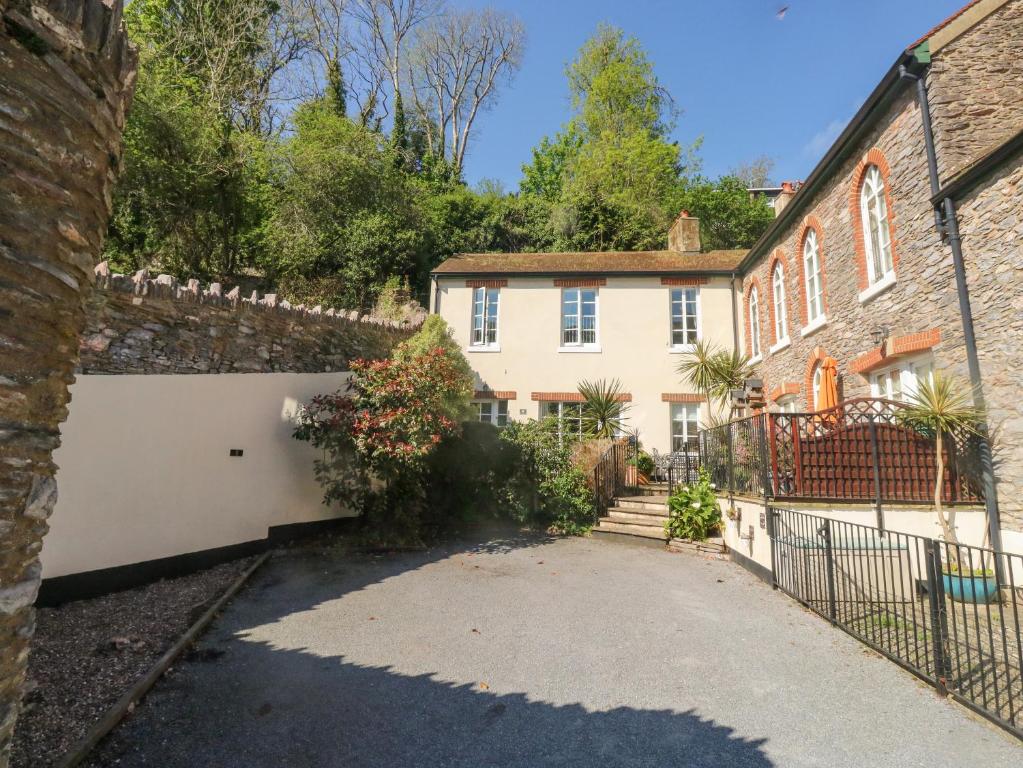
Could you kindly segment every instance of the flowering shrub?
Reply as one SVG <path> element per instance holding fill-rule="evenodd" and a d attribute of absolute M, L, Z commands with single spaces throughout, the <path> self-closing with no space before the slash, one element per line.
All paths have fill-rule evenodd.
<path fill-rule="evenodd" d="M 721 514 L 716 495 L 716 487 L 706 469 L 700 468 L 697 482 L 693 485 L 680 486 L 669 498 L 669 519 L 665 526 L 665 534 L 668 539 L 676 538 L 699 541 L 704 540 L 719 530 L 722 521 Z"/>
<path fill-rule="evenodd" d="M 324 503 L 339 502 L 360 512 L 375 536 L 390 543 L 419 543 L 421 533 L 417 523 L 424 496 L 422 479 L 428 457 L 443 440 L 459 433 L 459 423 L 451 416 L 452 404 L 464 397 L 467 401 L 472 384 L 450 353 L 440 348 L 400 360 L 357 361 L 352 364 L 352 377 L 346 389 L 331 394 L 317 396 L 302 410 L 294 436 L 323 450 L 323 457 L 315 462 L 316 477 L 325 490 Z"/>

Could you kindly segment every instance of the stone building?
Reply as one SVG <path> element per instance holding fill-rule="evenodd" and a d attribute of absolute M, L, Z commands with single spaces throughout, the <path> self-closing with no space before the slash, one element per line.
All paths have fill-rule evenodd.
<path fill-rule="evenodd" d="M 796 194 L 742 261 L 742 343 L 756 362 L 773 410 L 815 410 L 821 360 L 832 356 L 838 363 L 841 398 L 876 396 L 900 399 L 939 368 L 972 385 L 986 406 L 993 438 L 994 462 L 1002 527 L 1007 531 L 1023 532 L 1023 429 L 1014 364 L 1023 348 L 1023 301 L 1011 287 L 1023 280 L 1023 188 L 1023 32 L 1023 0 L 976 0 L 902 52 L 868 99 Z"/>

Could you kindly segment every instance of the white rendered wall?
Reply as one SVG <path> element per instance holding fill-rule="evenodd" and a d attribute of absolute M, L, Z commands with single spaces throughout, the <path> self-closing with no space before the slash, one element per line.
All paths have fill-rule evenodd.
<path fill-rule="evenodd" d="M 322 492 L 312 473 L 317 451 L 291 437 L 297 407 L 317 394 L 335 391 L 348 379 L 346 373 L 262 373 L 206 375 L 81 375 L 71 388 L 72 398 L 68 421 L 61 427 L 62 445 L 55 453 L 59 497 L 42 550 L 43 575 L 47 578 L 123 565 L 263 539 L 269 527 L 343 516 L 342 510 L 322 505 Z M 242 457 L 230 457 L 229 451 L 243 449 Z"/>

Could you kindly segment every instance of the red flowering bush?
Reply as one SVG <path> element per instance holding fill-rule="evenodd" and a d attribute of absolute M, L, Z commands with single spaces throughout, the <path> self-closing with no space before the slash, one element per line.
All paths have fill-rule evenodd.
<path fill-rule="evenodd" d="M 294 436 L 323 450 L 323 456 L 315 465 L 317 479 L 325 489 L 325 503 L 339 502 L 362 513 L 379 537 L 391 543 L 419 543 L 418 516 L 424 495 L 422 480 L 426 459 L 443 440 L 460 432 L 455 410 L 463 408 L 471 396 L 473 382 L 455 358 L 444 349 L 440 348 L 398 360 L 357 361 L 352 364 L 352 377 L 346 388 L 335 393 L 314 397 L 302 412 Z"/>

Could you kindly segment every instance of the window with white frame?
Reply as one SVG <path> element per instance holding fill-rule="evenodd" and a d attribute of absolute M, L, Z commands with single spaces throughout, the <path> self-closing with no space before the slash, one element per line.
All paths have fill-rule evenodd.
<path fill-rule="evenodd" d="M 872 285 L 890 276 L 894 276 L 894 269 L 884 182 L 879 168 L 875 165 L 870 165 L 864 175 L 860 195 L 860 202 L 865 251 L 869 283 Z"/>
<path fill-rule="evenodd" d="M 819 410 L 821 399 L 821 388 L 823 377 L 823 366 L 818 363 L 815 368 L 812 380 L 812 386 L 813 406 L 814 410 Z"/>
<path fill-rule="evenodd" d="M 482 423 L 488 423 L 500 427 L 506 426 L 508 422 L 508 400 L 485 400 L 483 401 L 473 401 L 473 407 L 477 410 L 478 420 Z"/>
<path fill-rule="evenodd" d="M 562 316 L 561 345 L 567 347 L 576 347 L 597 346 L 597 290 L 593 288 L 564 288 L 562 294 Z"/>
<path fill-rule="evenodd" d="M 471 346 L 478 347 L 492 347 L 498 344 L 498 324 L 499 288 L 476 287 L 473 292 L 473 309 Z"/>
<path fill-rule="evenodd" d="M 670 293 L 671 313 L 671 347 L 684 347 L 695 345 L 699 337 L 699 290 L 695 288 L 672 288 Z"/>
<path fill-rule="evenodd" d="M 774 307 L 774 327 L 776 342 L 780 344 L 788 339 L 787 313 L 783 264 L 779 261 L 775 266 L 772 275 L 772 283 Z"/>
<path fill-rule="evenodd" d="M 796 395 L 786 395 L 779 398 L 776 402 L 778 412 L 792 414 L 797 412 L 797 399 Z"/>
<path fill-rule="evenodd" d="M 807 310 L 807 321 L 811 324 L 821 319 L 824 315 L 823 290 L 819 245 L 816 231 L 810 228 L 806 235 L 803 248 L 803 258 L 805 282 L 805 290 Z"/>
<path fill-rule="evenodd" d="M 563 440 L 567 437 L 572 438 L 582 438 L 582 403 L 576 402 L 547 402 L 544 415 L 550 417 L 554 417 L 557 421 L 559 438 Z"/>
<path fill-rule="evenodd" d="M 750 291 L 748 304 L 751 357 L 755 359 L 760 357 L 761 353 L 760 338 L 759 309 L 758 291 L 755 286 Z"/>
<path fill-rule="evenodd" d="M 672 452 L 697 452 L 699 448 L 699 404 L 682 404 L 676 403 L 671 405 L 671 420 Z"/>
<path fill-rule="evenodd" d="M 901 361 L 895 365 L 872 373 L 870 377 L 872 396 L 902 402 L 906 402 L 909 397 L 917 392 L 920 383 L 924 381 L 933 384 L 933 359 L 930 355 Z"/>

